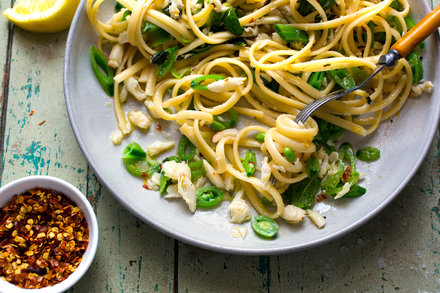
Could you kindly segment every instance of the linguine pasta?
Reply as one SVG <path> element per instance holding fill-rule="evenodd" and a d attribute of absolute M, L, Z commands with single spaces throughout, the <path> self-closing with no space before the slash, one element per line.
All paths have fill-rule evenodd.
<path fill-rule="evenodd" d="M 409 13 L 409 6 L 406 0 L 339 0 L 333 1 L 301 0 L 203 0 L 117 0 L 123 7 L 104 22 L 98 18 L 100 6 L 104 0 L 87 0 L 87 11 L 89 19 L 99 33 L 97 47 L 102 51 L 109 51 L 109 65 L 115 69 L 113 102 L 119 130 L 114 139 L 116 143 L 131 132 L 137 121 L 123 108 L 127 96 L 146 104 L 138 119 L 164 119 L 178 124 L 180 131 L 198 150 L 197 158 L 205 160 L 206 178 L 215 186 L 236 194 L 231 206 L 241 200 L 241 209 L 249 202 L 259 214 L 275 219 L 280 217 L 291 223 L 300 221 L 306 213 L 301 209 L 283 202 L 282 194 L 291 185 L 307 178 L 306 165 L 311 156 L 317 158 L 321 167 L 318 177 L 324 178 L 335 172 L 337 155 L 318 150 L 313 141 L 319 132 L 317 120 L 310 117 L 304 125 L 295 123 L 294 118 L 307 104 L 341 87 L 337 80 L 330 78 L 327 72 L 342 69 L 346 70 L 356 81 L 374 70 L 380 56 L 389 50 L 393 42 L 407 32 L 408 28 L 405 18 Z M 400 59 L 394 67 L 384 69 L 364 88 L 326 105 L 313 114 L 318 118 L 362 136 L 368 135 L 377 129 L 380 123 L 396 114 L 410 95 L 413 84 L 413 72 L 407 59 Z M 230 112 L 231 108 L 251 122 L 216 132 L 211 127 L 217 116 Z M 177 187 L 168 190 L 169 195 L 177 189 L 177 196 L 183 197 L 193 211 L 194 190 L 207 182 L 185 182 L 175 178 Z M 246 149 L 259 153 L 256 173 L 248 177 L 242 157 Z M 275 25 L 301 32 L 301 38 L 290 41 Z M 325 73 L 320 86 L 314 86 L 310 82 L 312 75 L 319 72 Z M 145 28 L 157 27 L 166 39 L 161 42 Z M 234 14 L 225 17 L 232 7 L 238 21 L 228 23 L 227 17 L 234 18 Z M 294 160 L 288 160 L 285 148 L 292 150 Z M 167 71 L 160 62 L 167 62 L 175 54 Z M 254 139 L 257 133 L 265 133 L 263 140 Z M 268 206 L 262 203 L 262 197 L 273 203 Z M 319 220 L 314 212 L 310 210 L 314 222 Z M 235 222 L 245 222 L 250 218 L 245 216 Z M 222 20 L 215 19 L 222 14 Z M 202 81 L 195 85 L 197 79 Z"/>

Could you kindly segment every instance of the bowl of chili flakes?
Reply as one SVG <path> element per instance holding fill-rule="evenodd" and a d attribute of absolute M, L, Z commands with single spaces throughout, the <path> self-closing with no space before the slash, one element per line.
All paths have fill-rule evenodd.
<path fill-rule="evenodd" d="M 98 242 L 98 226 L 96 216 L 92 207 L 83 193 L 71 184 L 61 179 L 49 176 L 29 176 L 9 183 L 0 188 L 0 292 L 62 292 L 73 286 L 86 272 L 90 266 L 96 253 Z"/>

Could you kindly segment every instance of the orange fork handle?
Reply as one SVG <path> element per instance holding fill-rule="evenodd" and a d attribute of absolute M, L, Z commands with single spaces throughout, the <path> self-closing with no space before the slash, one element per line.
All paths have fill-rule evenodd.
<path fill-rule="evenodd" d="M 399 53 L 402 58 L 407 56 L 410 52 L 424 40 L 440 26 L 440 4 L 435 9 L 428 14 L 410 30 L 391 47 L 391 50 L 395 50 Z"/>

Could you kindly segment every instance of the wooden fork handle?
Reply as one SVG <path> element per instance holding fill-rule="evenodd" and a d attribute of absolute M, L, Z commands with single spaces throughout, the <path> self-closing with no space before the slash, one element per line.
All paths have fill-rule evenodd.
<path fill-rule="evenodd" d="M 440 26 L 440 5 L 439 5 L 428 14 L 410 30 L 391 47 L 391 50 L 395 50 L 399 53 L 402 58 L 407 56 L 410 52 L 424 40 Z"/>

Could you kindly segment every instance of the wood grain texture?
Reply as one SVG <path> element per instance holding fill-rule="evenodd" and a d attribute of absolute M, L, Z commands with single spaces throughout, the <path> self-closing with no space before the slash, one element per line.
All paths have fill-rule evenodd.
<path fill-rule="evenodd" d="M 86 194 L 97 214 L 100 230 L 99 247 L 95 260 L 88 272 L 69 292 L 321 292 L 440 292 L 440 138 L 437 134 L 426 159 L 418 172 L 399 197 L 375 218 L 354 232 L 328 244 L 305 251 L 285 255 L 252 257 L 222 254 L 205 250 L 178 242 L 144 224 L 122 207 L 100 183 L 82 155 L 71 130 L 64 102 L 62 76 L 66 32 L 46 35 L 28 33 L 16 28 L 12 29 L 13 35 L 9 40 L 9 27 L 5 19 L 0 18 L 0 59 L 4 68 L 9 61 L 8 76 L 3 76 L 4 70 L 0 72 L 0 77 L 7 86 L 2 97 L 1 127 L 2 131 L 1 185 L 24 176 L 38 174 L 57 176 L 70 182 Z M 0 0 L 1 10 L 10 6 L 10 1 Z M 9 45 L 11 58 L 6 57 Z"/>

